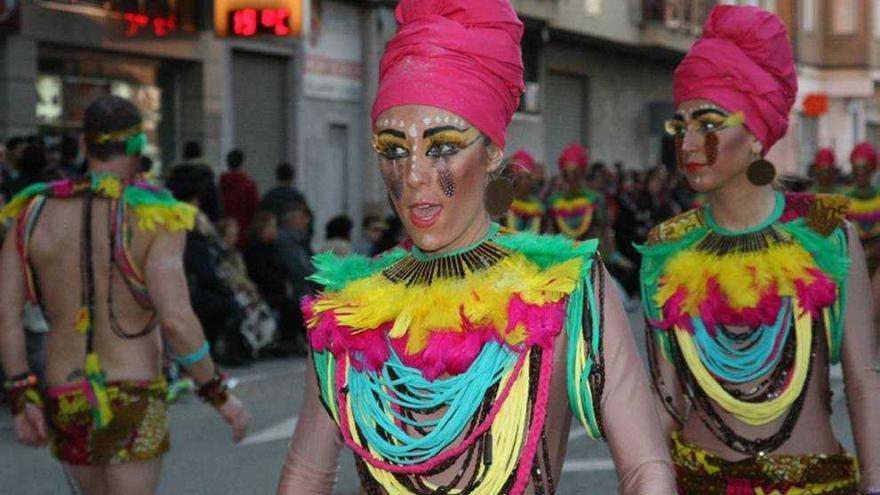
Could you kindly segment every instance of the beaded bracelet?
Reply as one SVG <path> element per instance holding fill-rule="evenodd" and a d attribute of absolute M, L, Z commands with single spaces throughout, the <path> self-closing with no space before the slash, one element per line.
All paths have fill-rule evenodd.
<path fill-rule="evenodd" d="M 207 382 L 199 386 L 197 390 L 197 394 L 201 400 L 211 405 L 216 408 L 223 406 L 229 398 L 229 394 L 225 376 L 216 370 L 214 376 Z"/>
<path fill-rule="evenodd" d="M 209 343 L 206 340 L 201 347 L 192 353 L 181 356 L 174 356 L 173 359 L 181 366 L 187 367 L 195 364 L 208 356 L 210 349 Z"/>
<path fill-rule="evenodd" d="M 9 399 L 12 415 L 17 415 L 24 411 L 28 403 L 38 407 L 42 408 L 44 404 L 42 398 L 38 385 L 39 381 L 36 375 L 30 372 L 26 372 L 12 377 L 4 383 L 4 388 Z"/>

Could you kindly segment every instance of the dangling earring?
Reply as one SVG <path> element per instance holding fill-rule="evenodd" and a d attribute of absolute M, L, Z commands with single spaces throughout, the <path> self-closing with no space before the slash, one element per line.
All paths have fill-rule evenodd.
<path fill-rule="evenodd" d="M 513 200 L 514 194 L 514 187 L 511 179 L 505 172 L 507 168 L 501 168 L 488 174 L 488 181 L 485 194 L 485 204 L 489 214 L 493 218 L 499 217 L 508 211 Z"/>
<path fill-rule="evenodd" d="M 776 177 L 776 168 L 771 162 L 763 158 L 762 154 L 761 145 L 757 141 L 753 144 L 752 151 L 759 157 L 749 165 L 747 169 L 747 178 L 749 182 L 756 186 L 765 186 L 773 183 Z"/>

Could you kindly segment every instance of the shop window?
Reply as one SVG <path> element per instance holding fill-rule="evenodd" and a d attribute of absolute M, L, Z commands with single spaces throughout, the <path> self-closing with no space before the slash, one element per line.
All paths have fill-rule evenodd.
<path fill-rule="evenodd" d="M 161 154 L 159 128 L 163 119 L 162 94 L 157 77 L 159 63 L 155 61 L 136 61 L 129 58 L 106 54 L 96 56 L 87 52 L 48 48 L 41 51 L 35 85 L 37 100 L 34 110 L 40 133 L 49 141 L 57 141 L 66 136 L 75 137 L 80 133 L 85 109 L 96 98 L 110 94 L 126 98 L 136 105 L 141 112 L 144 131 L 147 135 L 149 144 L 144 153 L 161 166 Z"/>

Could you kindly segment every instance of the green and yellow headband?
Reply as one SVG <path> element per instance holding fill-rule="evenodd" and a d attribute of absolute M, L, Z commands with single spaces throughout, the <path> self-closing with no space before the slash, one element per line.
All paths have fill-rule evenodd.
<path fill-rule="evenodd" d="M 101 145 L 111 143 L 126 143 L 126 155 L 137 155 L 142 153 L 148 143 L 148 141 L 141 124 L 138 124 L 131 127 L 119 130 L 99 133 L 86 133 L 86 139 L 91 143 Z"/>

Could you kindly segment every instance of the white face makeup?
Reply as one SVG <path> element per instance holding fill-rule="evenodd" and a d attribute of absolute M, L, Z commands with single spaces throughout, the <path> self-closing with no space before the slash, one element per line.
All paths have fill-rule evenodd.
<path fill-rule="evenodd" d="M 470 228 L 476 218 L 486 221 L 484 195 L 490 159 L 487 150 L 496 150 L 476 127 L 456 115 L 432 107 L 409 105 L 389 109 L 381 115 L 374 126 L 373 146 L 379 157 L 380 170 L 390 196 L 411 238 L 423 250 L 432 252 L 443 249 L 453 244 Z M 498 165 L 502 155 L 498 152 Z"/>

